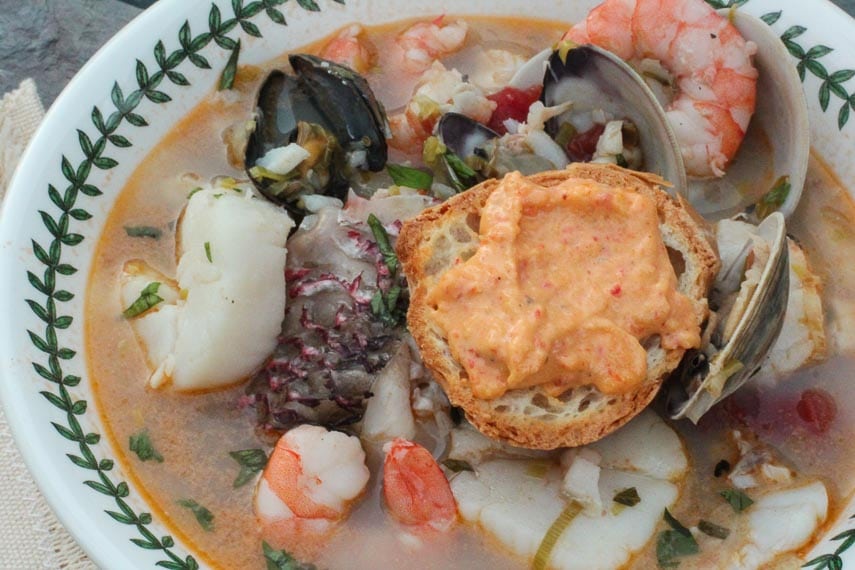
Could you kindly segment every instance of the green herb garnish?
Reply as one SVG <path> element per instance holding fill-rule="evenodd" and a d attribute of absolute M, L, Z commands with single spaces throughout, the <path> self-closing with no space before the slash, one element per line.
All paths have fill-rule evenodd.
<path fill-rule="evenodd" d="M 670 514 L 669 509 L 665 509 L 663 518 L 672 529 L 661 532 L 658 536 L 656 551 L 658 564 L 662 568 L 673 568 L 679 566 L 679 562 L 678 558 L 699 553 L 699 546 L 689 530 Z"/>
<path fill-rule="evenodd" d="M 210 532 L 214 530 L 214 515 L 206 508 L 193 499 L 179 499 L 177 504 L 192 511 L 198 523 L 205 531 Z"/>
<path fill-rule="evenodd" d="M 397 164 L 387 163 L 386 167 L 389 174 L 396 185 L 403 186 L 419 190 L 430 190 L 433 179 L 433 175 L 419 169 Z"/>
<path fill-rule="evenodd" d="M 237 72 L 237 67 L 241 44 L 240 40 L 237 40 L 233 49 L 232 50 L 226 65 L 221 75 L 218 86 L 218 90 L 229 90 L 233 88 Z"/>
<path fill-rule="evenodd" d="M 762 220 L 775 211 L 776 211 L 786 202 L 791 190 L 790 177 L 785 175 L 780 177 L 773 185 L 770 191 L 765 194 L 755 205 L 755 213 L 758 219 Z"/>
<path fill-rule="evenodd" d="M 151 226 L 124 226 L 127 235 L 130 237 L 139 238 L 137 237 L 148 238 L 158 240 L 162 235 L 162 230 Z"/>
<path fill-rule="evenodd" d="M 265 452 L 261 449 L 247 449 L 237 451 L 229 452 L 229 454 L 240 466 L 240 471 L 233 484 L 234 489 L 240 487 L 251 481 L 255 474 L 263 470 L 267 463 L 268 458 Z"/>
<path fill-rule="evenodd" d="M 316 566 L 312 564 L 301 563 L 290 554 L 283 550 L 275 550 L 266 542 L 262 542 L 263 553 L 267 564 L 267 570 L 317 570 Z"/>
<path fill-rule="evenodd" d="M 622 153 L 620 153 L 616 155 L 616 163 L 618 166 L 626 168 L 628 165 L 628 163 L 626 159 Z"/>
<path fill-rule="evenodd" d="M 724 527 L 715 524 L 705 520 L 700 520 L 698 524 L 698 530 L 709 536 L 723 540 L 729 536 L 730 530 Z"/>
<path fill-rule="evenodd" d="M 141 292 L 139 297 L 127 308 L 123 311 L 123 315 L 127 318 L 132 318 L 141 315 L 165 299 L 157 295 L 161 283 L 157 282 L 151 282 Z"/>
<path fill-rule="evenodd" d="M 212 259 L 211 248 L 210 242 L 206 241 L 204 244 L 204 248 L 207 260 L 211 263 L 212 263 Z"/>
<path fill-rule="evenodd" d="M 129 449 L 137 455 L 142 462 L 152 460 L 162 464 L 164 460 L 163 456 L 154 448 L 147 430 L 143 430 L 135 434 L 132 434 L 129 438 Z"/>
<path fill-rule="evenodd" d="M 371 230 L 377 244 L 379 248 L 385 264 L 391 273 L 396 273 L 398 266 L 398 257 L 390 242 L 388 234 L 379 219 L 373 213 L 368 216 L 367 222 Z"/>
<path fill-rule="evenodd" d="M 576 501 L 571 501 L 552 524 L 547 531 L 535 555 L 532 565 L 532 570 L 545 570 L 548 566 L 549 560 L 555 545 L 565 530 L 575 518 L 582 510 L 582 505 Z"/>
<path fill-rule="evenodd" d="M 740 490 L 736 489 L 727 489 L 719 493 L 731 506 L 735 512 L 739 513 L 750 507 L 754 502 L 753 500 Z"/>
<path fill-rule="evenodd" d="M 195 187 L 188 193 L 187 198 L 188 200 L 196 193 L 203 190 L 203 188 L 201 187 Z"/>
<path fill-rule="evenodd" d="M 463 191 L 469 188 L 477 183 L 477 173 L 459 157 L 449 150 L 444 154 L 444 158 L 449 167 L 451 181 L 456 190 Z"/>
<path fill-rule="evenodd" d="M 445 467 L 452 471 L 456 473 L 466 471 L 474 472 L 473 467 L 467 461 L 455 459 L 448 458 L 442 462 Z"/>
<path fill-rule="evenodd" d="M 642 501 L 635 487 L 630 487 L 618 492 L 613 498 L 614 502 L 624 506 L 633 507 Z"/>
<path fill-rule="evenodd" d="M 367 221 L 381 254 L 384 265 L 389 269 L 391 285 L 385 293 L 382 289 L 377 289 L 370 302 L 372 314 L 385 324 L 392 327 L 396 326 L 406 315 L 406 300 L 403 295 L 403 288 L 398 283 L 398 271 L 400 264 L 396 253 L 391 244 L 388 234 L 379 219 L 373 213 L 368 216 Z"/>

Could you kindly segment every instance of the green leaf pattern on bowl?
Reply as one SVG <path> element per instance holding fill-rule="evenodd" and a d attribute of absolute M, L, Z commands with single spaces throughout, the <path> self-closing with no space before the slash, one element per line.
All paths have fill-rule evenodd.
<path fill-rule="evenodd" d="M 115 499 L 116 510 L 105 511 L 114 521 L 135 527 L 139 537 L 130 540 L 142 549 L 162 551 L 164 558 L 155 565 L 172 570 L 194 570 L 200 567 L 194 556 L 178 554 L 173 536 L 158 537 L 149 528 L 153 516 L 147 512 L 136 512 L 125 500 L 130 494 L 128 483 L 111 478 L 114 460 L 96 457 L 92 447 L 100 441 L 100 434 L 84 430 L 78 418 L 88 412 L 87 401 L 73 398 L 69 390 L 81 384 L 81 377 L 63 373 L 63 363 L 76 357 L 76 351 L 61 345 L 60 336 L 72 323 L 72 317 L 62 314 L 62 306 L 75 296 L 62 288 L 63 278 L 76 274 L 77 268 L 63 261 L 63 249 L 77 247 L 85 237 L 73 231 L 74 221 L 87 221 L 93 216 L 77 203 L 80 194 L 95 199 L 103 192 L 88 181 L 92 169 L 109 170 L 119 165 L 109 154 L 110 148 L 129 148 L 133 142 L 116 132 L 124 122 L 141 129 L 149 124 L 136 110 L 144 99 L 158 105 L 168 104 L 173 99 L 162 89 L 189 86 L 190 82 L 179 69 L 189 64 L 201 69 L 212 69 L 204 53 L 213 44 L 225 51 L 236 50 L 240 33 L 259 38 L 263 35 L 251 20 L 262 14 L 274 23 L 286 25 L 285 15 L 278 8 L 288 0 L 258 0 L 244 4 L 244 0 L 231 0 L 232 16 L 225 19 L 220 8 L 212 2 L 208 17 L 208 30 L 194 35 L 188 20 L 181 26 L 177 39 L 178 47 L 169 53 L 164 41 L 157 41 L 153 49 L 157 70 L 153 73 L 138 59 L 135 70 L 136 86 L 129 93 L 115 81 L 111 91 L 112 110 L 107 113 L 95 106 L 90 113 L 95 135 L 78 129 L 78 144 L 84 158 L 75 167 L 69 157 L 62 155 L 61 172 L 68 184 L 63 190 L 48 184 L 48 196 L 56 210 L 39 212 L 43 225 L 52 237 L 47 247 L 32 239 L 33 255 L 44 268 L 42 276 L 28 270 L 27 276 L 36 298 L 26 300 L 31 310 L 44 325 L 43 332 L 27 331 L 32 345 L 45 356 L 41 362 L 32 362 L 33 369 L 41 377 L 55 385 L 55 391 L 40 391 L 45 399 L 64 414 L 61 421 L 51 422 L 58 434 L 77 446 L 66 457 L 78 467 L 92 472 L 92 479 L 83 483 L 92 490 Z M 808 71 L 821 81 L 818 94 L 821 110 L 829 109 L 832 94 L 844 102 L 838 112 L 837 125 L 842 130 L 850 118 L 850 110 L 855 111 L 855 92 L 850 92 L 845 84 L 855 77 L 855 70 L 845 69 L 830 72 L 819 60 L 833 50 L 822 44 L 805 49 L 797 40 L 807 29 L 794 24 L 782 32 L 781 39 L 796 60 L 798 72 L 804 83 Z M 818 570 L 843 568 L 842 554 L 855 544 L 855 527 L 830 539 L 841 542 L 833 553 L 820 555 L 806 563 L 805 567 Z M 713 8 L 735 8 L 751 0 L 706 0 Z M 302 9 L 316 12 L 322 9 L 314 0 L 295 0 Z M 766 13 L 761 19 L 772 26 L 779 22 L 783 11 Z"/>

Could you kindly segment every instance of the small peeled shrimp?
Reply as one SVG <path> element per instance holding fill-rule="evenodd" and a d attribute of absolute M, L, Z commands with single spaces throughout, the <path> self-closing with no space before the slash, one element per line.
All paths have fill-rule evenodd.
<path fill-rule="evenodd" d="M 321 52 L 320 57 L 345 65 L 357 72 L 363 74 L 368 72 L 375 66 L 377 59 L 377 53 L 372 43 L 364 37 L 364 29 L 358 24 L 354 24 L 345 28 L 325 46 Z"/>
<path fill-rule="evenodd" d="M 445 17 L 442 15 L 430 22 L 418 22 L 403 32 L 397 37 L 396 42 L 403 51 L 403 62 L 406 69 L 412 72 L 420 72 L 428 68 L 434 61 L 461 49 L 465 41 L 469 27 L 464 21 L 445 22 Z"/>
<path fill-rule="evenodd" d="M 677 89 L 674 98 L 666 107 L 666 115 L 678 139 L 688 174 L 698 177 L 721 176 L 741 144 L 755 107 L 757 72 L 750 59 L 756 51 L 756 44 L 746 41 L 728 19 L 718 14 L 703 0 L 606 0 L 590 12 L 586 19 L 569 30 L 563 38 L 581 44 L 591 43 L 606 49 L 633 64 L 640 64 L 646 60 L 658 61 L 670 75 Z"/>
<path fill-rule="evenodd" d="M 264 527 L 265 534 L 271 535 L 278 542 L 285 542 L 291 545 L 299 542 L 310 543 L 312 538 L 321 537 L 345 517 L 354 500 L 362 494 L 369 478 L 369 471 L 365 464 L 365 455 L 358 438 L 316 426 L 302 425 L 289 431 L 279 439 L 256 488 L 254 505 L 256 515 Z"/>
<path fill-rule="evenodd" d="M 457 519 L 457 506 L 446 477 L 428 450 L 418 444 L 398 438 L 383 446 L 386 453 L 383 469 L 383 493 L 390 514 L 401 523 L 417 529 L 444 531 L 450 529 Z"/>

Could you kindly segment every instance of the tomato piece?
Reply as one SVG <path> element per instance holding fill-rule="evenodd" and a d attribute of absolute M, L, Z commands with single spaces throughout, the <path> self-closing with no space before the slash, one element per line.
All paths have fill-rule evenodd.
<path fill-rule="evenodd" d="M 542 86 L 538 85 L 523 90 L 512 87 L 506 87 L 495 93 L 486 97 L 498 105 L 493 113 L 487 126 L 500 135 L 506 134 L 507 130 L 504 125 L 504 120 L 513 119 L 519 122 L 524 122 L 527 118 L 529 107 L 540 97 Z"/>
<path fill-rule="evenodd" d="M 587 162 L 591 160 L 596 150 L 597 143 L 604 131 L 606 125 L 600 124 L 596 124 L 590 129 L 574 136 L 567 145 L 566 152 L 571 161 L 576 162 Z"/>
<path fill-rule="evenodd" d="M 819 389 L 808 389 L 803 392 L 796 406 L 796 410 L 800 419 L 808 424 L 809 429 L 818 435 L 826 433 L 835 419 L 837 414 L 837 407 L 834 398 L 826 391 Z"/>

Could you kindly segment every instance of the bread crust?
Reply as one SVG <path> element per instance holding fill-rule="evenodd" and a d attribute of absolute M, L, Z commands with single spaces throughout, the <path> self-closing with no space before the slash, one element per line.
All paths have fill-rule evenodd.
<path fill-rule="evenodd" d="M 467 259 L 477 250 L 479 214 L 488 198 L 501 181 L 488 180 L 405 222 L 395 247 L 410 287 L 410 305 L 407 318 L 409 330 L 419 346 L 424 363 L 444 389 L 453 404 L 462 408 L 468 420 L 484 434 L 518 446 L 540 449 L 578 446 L 598 440 L 626 423 L 651 402 L 665 378 L 676 368 L 685 350 L 664 350 L 656 343 L 648 348 L 648 376 L 636 389 L 626 395 L 606 396 L 591 386 L 572 389 L 558 398 L 551 397 L 538 387 L 512 390 L 492 401 L 473 397 L 465 370 L 455 361 L 446 342 L 445 333 L 432 318 L 433 310 L 425 303 L 428 293 L 446 269 L 454 263 Z M 659 214 L 661 233 L 678 276 L 678 289 L 692 301 L 698 326 L 708 317 L 707 295 L 720 266 L 710 228 L 685 201 L 675 199 L 662 189 L 668 184 L 656 175 L 634 172 L 616 166 L 578 163 L 570 165 L 566 170 L 545 172 L 527 177 L 533 182 L 546 187 L 556 186 L 571 178 L 586 179 L 630 189 L 653 198 Z"/>

